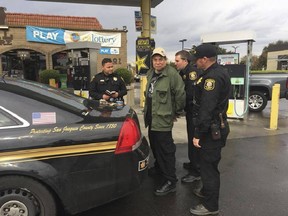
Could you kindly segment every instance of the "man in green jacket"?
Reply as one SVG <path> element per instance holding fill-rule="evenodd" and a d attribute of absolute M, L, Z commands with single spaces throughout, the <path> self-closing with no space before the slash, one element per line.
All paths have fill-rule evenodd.
<path fill-rule="evenodd" d="M 163 178 L 163 183 L 154 191 L 155 195 L 161 196 L 176 191 L 176 184 L 177 180 L 175 164 L 176 159 L 175 157 L 176 147 L 172 135 L 173 124 L 177 117 L 184 110 L 186 96 L 184 88 L 184 82 L 176 69 L 167 64 L 167 57 L 164 49 L 159 47 L 154 49 L 152 55 L 152 59 L 153 69 L 150 69 L 147 73 L 147 82 L 145 94 L 146 99 L 144 109 L 144 113 L 145 127 L 148 127 L 148 133 L 150 145 L 152 151 L 155 159 L 154 167 L 149 169 L 149 173 L 159 173 Z"/>

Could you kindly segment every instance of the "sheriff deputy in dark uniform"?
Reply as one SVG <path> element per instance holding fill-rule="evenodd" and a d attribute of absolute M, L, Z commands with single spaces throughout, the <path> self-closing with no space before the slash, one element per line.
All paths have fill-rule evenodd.
<path fill-rule="evenodd" d="M 229 98 L 231 87 L 230 77 L 227 71 L 221 66 L 216 63 L 216 47 L 210 44 L 203 44 L 196 47 L 194 54 L 196 61 L 197 68 L 202 69 L 203 73 L 196 82 L 195 93 L 195 103 L 193 107 L 193 114 L 195 121 L 195 131 L 193 141 L 194 146 L 200 150 L 200 167 L 201 179 L 203 186 L 193 190 L 194 194 L 201 198 L 202 203 L 191 208 L 190 207 L 190 212 L 195 215 L 214 215 L 219 213 L 219 205 L 220 174 L 218 168 L 221 157 L 221 149 L 225 146 L 228 135 L 230 131 L 226 114 L 228 107 Z"/>
<path fill-rule="evenodd" d="M 194 65 L 191 64 L 192 57 L 190 53 L 185 50 L 180 50 L 175 55 L 175 65 L 185 84 L 186 98 L 186 104 L 185 108 L 186 116 L 186 122 L 188 142 L 188 154 L 189 162 L 183 163 L 183 167 L 189 171 L 188 174 L 181 178 L 181 182 L 188 183 L 194 182 L 196 180 L 200 180 L 200 174 L 199 155 L 199 151 L 193 144 L 193 139 L 195 127 L 194 128 L 192 111 L 193 105 L 193 98 L 195 85 L 197 79 L 201 73 L 201 70 L 197 69 Z"/>
<path fill-rule="evenodd" d="M 123 101 L 123 96 L 127 94 L 127 91 L 125 83 L 121 77 L 117 74 L 113 73 L 113 64 L 111 59 L 109 58 L 104 58 L 102 61 L 102 72 L 96 74 L 90 84 L 89 95 L 92 98 L 96 100 L 104 99 L 104 100 L 112 102 L 115 102 L 119 100 Z"/>

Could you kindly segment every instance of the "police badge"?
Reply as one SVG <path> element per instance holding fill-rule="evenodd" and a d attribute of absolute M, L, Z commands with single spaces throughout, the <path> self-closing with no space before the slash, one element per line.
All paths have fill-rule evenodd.
<path fill-rule="evenodd" d="M 197 73 L 194 71 L 193 71 L 189 73 L 189 79 L 194 81 L 195 80 L 197 79 Z"/>
<path fill-rule="evenodd" d="M 206 79 L 204 85 L 204 89 L 208 91 L 210 91 L 214 89 L 215 87 L 215 80 L 213 79 Z"/>

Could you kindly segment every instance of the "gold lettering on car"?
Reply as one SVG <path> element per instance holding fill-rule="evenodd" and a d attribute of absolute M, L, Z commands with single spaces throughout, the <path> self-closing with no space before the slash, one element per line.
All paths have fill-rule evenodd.
<path fill-rule="evenodd" d="M 94 129 L 105 129 L 105 125 L 97 124 L 94 126 Z"/>
<path fill-rule="evenodd" d="M 103 129 L 113 129 L 117 127 L 117 123 L 109 123 L 107 124 L 86 125 L 82 125 L 78 127 L 74 126 L 75 127 L 64 126 L 66 127 L 59 127 L 40 129 L 36 129 L 34 128 L 30 130 L 29 134 L 41 134 L 60 133 L 67 133 L 83 131 L 89 131 Z"/>
<path fill-rule="evenodd" d="M 79 127 L 71 127 L 65 126 L 63 129 L 62 133 L 67 132 L 71 133 L 72 132 L 80 130 L 79 129 Z"/>
<path fill-rule="evenodd" d="M 61 133 L 62 132 L 62 128 L 54 127 L 52 131 L 52 133 Z"/>
<path fill-rule="evenodd" d="M 109 129 L 113 128 L 116 128 L 117 126 L 117 124 L 108 124 L 107 123 L 106 128 L 111 128 Z"/>
<path fill-rule="evenodd" d="M 80 126 L 80 127 L 79 131 L 92 130 L 93 130 L 93 126 L 91 125 L 84 125 Z"/>
<path fill-rule="evenodd" d="M 30 133 L 28 134 L 50 134 L 52 130 L 50 129 L 31 129 Z"/>

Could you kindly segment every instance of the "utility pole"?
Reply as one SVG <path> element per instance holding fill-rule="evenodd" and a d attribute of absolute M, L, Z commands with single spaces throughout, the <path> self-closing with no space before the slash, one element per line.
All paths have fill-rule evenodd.
<path fill-rule="evenodd" d="M 184 50 L 184 44 L 186 40 L 187 42 L 187 39 L 182 39 L 178 41 L 182 43 L 182 50 Z"/>
<path fill-rule="evenodd" d="M 237 49 L 239 46 L 232 46 L 234 49 L 234 53 L 236 53 Z"/>

